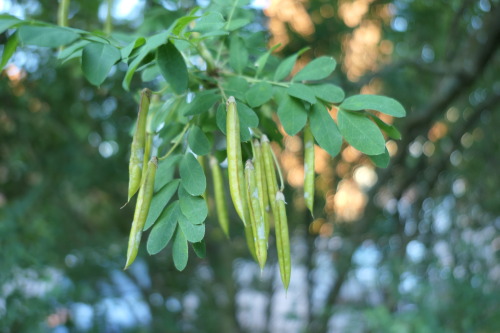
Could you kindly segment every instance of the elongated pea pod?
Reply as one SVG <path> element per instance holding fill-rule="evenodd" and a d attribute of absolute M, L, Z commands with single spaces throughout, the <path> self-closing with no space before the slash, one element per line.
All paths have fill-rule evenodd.
<path fill-rule="evenodd" d="M 253 231 L 250 223 L 248 223 L 244 228 L 245 236 L 247 245 L 250 253 L 254 261 L 258 262 L 258 259 L 256 253 L 255 244 L 253 235 Z"/>
<path fill-rule="evenodd" d="M 239 216 L 245 225 L 247 225 L 249 217 L 248 206 L 245 193 L 245 183 L 241 149 L 239 116 L 237 110 L 236 102 L 233 96 L 230 96 L 227 101 L 226 106 L 226 124 L 227 146 L 227 156 L 230 194 L 236 211 Z"/>
<path fill-rule="evenodd" d="M 288 289 L 290 280 L 291 268 L 290 250 L 287 219 L 284 195 L 278 188 L 276 173 L 274 166 L 274 159 L 268 139 L 264 134 L 261 139 L 262 155 L 264 163 L 269 198 L 274 218 L 275 226 L 277 252 L 281 278 L 285 289 Z"/>
<path fill-rule="evenodd" d="M 148 88 L 141 90 L 141 98 L 136 126 L 132 142 L 129 166 L 129 177 L 128 200 L 129 202 L 131 197 L 135 194 L 141 185 L 142 170 L 143 166 L 143 161 L 145 153 L 146 139 L 146 130 L 147 118 L 151 96 L 151 92 Z"/>
<path fill-rule="evenodd" d="M 198 162 L 203 170 L 205 170 L 205 157 L 201 155 L 198 155 L 197 158 Z M 207 199 L 207 191 L 205 190 L 201 196 L 202 196 L 204 200 L 205 198 L 205 202 Z"/>
<path fill-rule="evenodd" d="M 287 290 L 290 282 L 291 270 L 291 258 L 289 238 L 288 229 L 288 224 L 286 212 L 285 201 L 284 194 L 279 190 L 276 195 L 276 203 L 278 214 L 275 219 L 275 224 L 276 239 L 278 258 L 279 265 L 281 278 L 285 289 Z"/>
<path fill-rule="evenodd" d="M 250 219 L 255 247 L 255 252 L 259 266 L 263 269 L 267 259 L 267 240 L 265 232 L 265 225 L 262 213 L 261 202 L 255 175 L 256 171 L 252 162 L 248 160 L 245 167 L 245 177 L 247 188 L 247 196 L 249 205 Z"/>
<path fill-rule="evenodd" d="M 146 132 L 145 146 L 142 166 L 146 166 L 150 158 L 152 144 L 153 138 L 153 134 L 149 132 Z M 147 172 L 148 167 L 142 167 L 141 179 L 145 179 L 144 178 Z"/>
<path fill-rule="evenodd" d="M 153 156 L 150 161 L 149 161 L 145 178 L 140 188 L 134 214 L 134 217 L 129 238 L 127 254 L 127 260 L 125 266 L 125 270 L 135 260 L 138 250 L 144 225 L 146 221 L 153 195 L 156 171 L 158 167 L 158 160 L 156 156 Z"/>
<path fill-rule="evenodd" d="M 275 171 L 273 157 L 269 141 L 266 135 L 261 136 L 261 146 L 262 158 L 264 166 L 264 174 L 266 181 L 268 195 L 269 201 L 273 215 L 275 219 L 278 215 L 278 211 L 276 206 L 276 202 L 275 198 L 278 191 L 278 187 L 276 173 Z"/>
<path fill-rule="evenodd" d="M 217 160 L 214 156 L 210 156 L 210 167 L 212 172 L 212 176 L 214 193 L 215 202 L 217 215 L 219 223 L 225 235 L 229 238 L 229 220 L 226 203 L 224 191 L 223 176 L 219 164 Z"/>
<path fill-rule="evenodd" d="M 268 210 L 270 209 L 268 192 L 265 174 L 265 168 L 262 153 L 260 142 L 256 140 L 252 142 L 253 154 L 253 160 L 255 171 L 255 176 L 257 184 L 260 203 L 261 213 L 263 217 L 265 226 L 266 243 L 267 243 L 270 227 Z"/>
<path fill-rule="evenodd" d="M 304 196 L 305 202 L 307 207 L 313 216 L 314 197 L 315 187 L 314 180 L 315 182 L 314 171 L 314 161 L 315 157 L 314 152 L 314 138 L 310 128 L 309 124 L 307 124 L 304 129 L 303 136 L 304 134 Z"/>

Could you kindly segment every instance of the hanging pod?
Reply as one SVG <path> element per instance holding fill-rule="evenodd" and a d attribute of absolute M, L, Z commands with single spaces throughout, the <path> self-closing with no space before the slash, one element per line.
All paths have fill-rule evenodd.
<path fill-rule="evenodd" d="M 313 216 L 314 196 L 315 187 L 314 180 L 314 162 L 315 157 L 314 148 L 314 138 L 310 128 L 309 124 L 307 124 L 304 129 L 303 135 L 304 143 L 304 196 L 305 202 L 307 207 Z"/>
<path fill-rule="evenodd" d="M 226 125 L 227 147 L 227 156 L 230 194 L 236 211 L 239 216 L 245 225 L 247 225 L 249 217 L 248 206 L 246 199 L 245 191 L 246 191 L 242 158 L 240 136 L 240 127 L 237 109 L 236 102 L 233 96 L 230 96 L 227 101 L 226 106 Z"/>
<path fill-rule="evenodd" d="M 259 140 L 252 141 L 253 158 L 253 162 L 255 170 L 255 176 L 257 184 L 260 204 L 261 213 L 263 217 L 265 226 L 265 230 L 266 242 L 267 242 L 270 229 L 269 216 L 269 211 L 270 209 L 268 192 L 266 179 L 265 174 L 265 170 L 261 146 Z"/>
<path fill-rule="evenodd" d="M 225 197 L 223 179 L 221 170 L 219 164 L 217 160 L 214 156 L 210 156 L 210 166 L 212 174 L 213 185 L 215 202 L 217 215 L 219 223 L 225 235 L 229 238 L 229 221 L 226 202 Z"/>
<path fill-rule="evenodd" d="M 149 162 L 148 165 L 146 174 L 141 186 L 139 192 L 135 209 L 133 221 L 129 238 L 127 254 L 127 260 L 125 266 L 125 270 L 135 260 L 138 250 L 144 225 L 146 221 L 153 195 L 156 171 L 158 167 L 158 160 L 156 156 L 153 156 Z"/>
<path fill-rule="evenodd" d="M 264 163 L 265 174 L 267 185 L 269 198 L 273 214 L 275 225 L 276 243 L 280 273 L 283 285 L 287 290 L 289 285 L 291 272 L 291 259 L 287 219 L 284 194 L 278 190 L 277 180 L 274 162 L 275 162 L 267 136 L 263 135 L 261 139 L 262 155 Z"/>
<path fill-rule="evenodd" d="M 141 98 L 136 126 L 131 147 L 131 152 L 129 164 L 129 179 L 128 198 L 127 202 L 130 201 L 131 197 L 135 194 L 141 185 L 142 171 L 143 165 L 143 161 L 145 157 L 146 143 L 146 128 L 148 112 L 150 103 L 151 93 L 149 89 L 146 88 L 141 91 Z"/>
<path fill-rule="evenodd" d="M 245 177 L 247 188 L 247 196 L 249 205 L 250 221 L 253 237 L 255 250 L 255 254 L 261 270 L 264 268 L 267 258 L 267 242 L 264 218 L 262 214 L 260 197 L 255 174 L 257 173 L 251 160 L 247 160 L 245 168 Z"/>

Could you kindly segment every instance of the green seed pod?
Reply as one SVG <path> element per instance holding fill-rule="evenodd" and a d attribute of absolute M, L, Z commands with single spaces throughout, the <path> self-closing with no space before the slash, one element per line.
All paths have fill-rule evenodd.
<path fill-rule="evenodd" d="M 145 146 L 143 160 L 142 166 L 143 166 L 142 170 L 141 179 L 145 179 L 144 178 L 147 172 L 147 168 L 145 167 L 150 159 L 151 149 L 152 145 L 153 135 L 152 133 L 146 132 Z"/>
<path fill-rule="evenodd" d="M 158 160 L 156 156 L 153 156 L 148 164 L 146 176 L 140 188 L 134 214 L 134 217 L 129 238 L 127 254 L 127 260 L 125 266 L 125 270 L 135 260 L 138 250 L 144 225 L 146 221 L 153 195 L 156 171 L 158 166 Z"/>
<path fill-rule="evenodd" d="M 276 205 L 278 210 L 278 214 L 275 221 L 276 225 L 275 226 L 277 249 L 280 272 L 281 278 L 285 289 L 287 290 L 290 282 L 291 268 L 291 256 L 289 238 L 288 230 L 288 226 L 285 203 L 283 192 L 279 191 L 276 195 Z"/>
<path fill-rule="evenodd" d="M 146 145 L 146 130 L 147 118 L 151 96 L 151 92 L 148 88 L 141 91 L 141 99 L 136 127 L 132 142 L 129 166 L 129 178 L 128 201 L 130 201 L 131 197 L 135 194 L 141 185 L 142 171 Z"/>
<path fill-rule="evenodd" d="M 211 156 L 210 159 L 210 166 L 212 173 L 213 184 L 214 190 L 214 195 L 217 214 L 220 225 L 225 235 L 229 238 L 229 221 L 224 191 L 224 187 L 222 173 L 218 162 L 215 157 Z"/>
<path fill-rule="evenodd" d="M 264 135 L 261 140 L 262 154 L 264 165 L 269 197 L 275 223 L 276 242 L 281 279 L 286 290 L 288 288 L 290 280 L 291 268 L 290 247 L 289 243 L 288 226 L 284 196 L 282 192 L 278 190 L 276 173 L 274 167 L 274 159 L 269 142 L 268 138 Z"/>
<path fill-rule="evenodd" d="M 272 212 L 276 220 L 277 212 L 275 201 L 275 197 L 278 190 L 277 180 L 272 153 L 269 141 L 267 136 L 263 135 L 261 139 L 261 144 L 262 158 L 264 166 L 264 175 L 266 180 L 269 202 L 271 206 Z"/>
<path fill-rule="evenodd" d="M 313 216 L 314 195 L 315 189 L 314 164 L 314 138 L 308 123 L 304 129 L 304 197 L 307 207 Z"/>
<path fill-rule="evenodd" d="M 230 193 L 236 212 L 246 226 L 249 217 L 248 206 L 245 193 L 245 186 L 244 171 L 242 162 L 242 158 L 240 136 L 240 127 L 238 114 L 236 106 L 236 102 L 233 96 L 228 98 L 226 105 L 227 109 L 226 122 L 227 148 L 227 153 L 228 169 Z"/>
<path fill-rule="evenodd" d="M 254 158 L 253 159 L 255 170 L 255 178 L 256 178 L 259 195 L 260 203 L 261 213 L 264 219 L 266 235 L 266 241 L 267 243 L 270 228 L 269 217 L 269 213 L 268 213 L 270 209 L 268 192 L 265 174 L 265 169 L 260 142 L 256 139 L 252 144 Z"/>
<path fill-rule="evenodd" d="M 261 270 L 264 268 L 267 258 L 267 240 L 265 232 L 265 226 L 264 219 L 262 214 L 261 201 L 259 194 L 257 183 L 255 175 L 256 171 L 251 161 L 247 160 L 245 168 L 245 178 L 247 186 L 247 196 L 249 205 L 250 219 L 253 235 L 256 256 Z"/>
<path fill-rule="evenodd" d="M 250 223 L 248 223 L 244 228 L 245 236 L 247 245 L 250 253 L 254 261 L 258 262 L 258 259 L 256 255 L 255 242 L 254 243 L 253 231 Z"/>

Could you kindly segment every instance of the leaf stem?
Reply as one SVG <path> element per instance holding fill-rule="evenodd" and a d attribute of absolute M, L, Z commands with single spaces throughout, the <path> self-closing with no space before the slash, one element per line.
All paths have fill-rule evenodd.
<path fill-rule="evenodd" d="M 243 75 L 236 74 L 228 71 L 224 71 L 220 73 L 229 76 L 236 76 L 240 77 L 244 79 L 248 82 L 253 83 L 260 82 L 264 82 L 277 86 L 288 88 L 290 85 L 289 83 L 283 82 L 272 81 L 263 79 L 259 79 Z"/>
<path fill-rule="evenodd" d="M 111 35 L 112 29 L 112 14 L 113 0 L 107 0 L 107 12 L 106 19 L 104 27 L 104 31 L 107 36 Z"/>
<path fill-rule="evenodd" d="M 69 10 L 70 0 L 61 0 L 61 1 L 58 8 L 58 17 L 57 22 L 59 26 L 63 27 L 67 27 L 68 25 L 68 20 Z"/>
<path fill-rule="evenodd" d="M 180 143 L 181 142 L 184 135 L 190 126 L 191 124 L 188 122 L 185 126 L 182 131 L 179 135 L 177 140 L 175 142 L 171 149 L 163 156 L 157 159 L 160 160 L 160 161 L 165 159 L 172 154 L 172 153 L 177 147 Z"/>

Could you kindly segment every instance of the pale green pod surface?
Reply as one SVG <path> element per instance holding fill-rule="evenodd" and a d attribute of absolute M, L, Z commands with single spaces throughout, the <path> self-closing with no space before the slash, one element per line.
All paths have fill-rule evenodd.
<path fill-rule="evenodd" d="M 143 162 L 146 146 L 146 127 L 151 95 L 151 91 L 146 88 L 141 91 L 141 98 L 136 126 L 131 147 L 131 152 L 129 164 L 129 177 L 128 202 L 141 186 L 141 182 Z"/>
<path fill-rule="evenodd" d="M 213 184 L 214 190 L 214 195 L 216 207 L 217 216 L 221 227 L 225 235 L 229 238 L 229 220 L 226 202 L 225 197 L 223 179 L 221 170 L 218 162 L 215 157 L 211 156 L 210 159 L 210 165 L 212 173 Z"/>
<path fill-rule="evenodd" d="M 264 175 L 266 180 L 269 202 L 271 206 L 272 212 L 276 220 L 278 214 L 275 198 L 278 191 L 277 179 L 274 164 L 273 158 L 269 141 L 267 136 L 263 135 L 261 139 L 261 148 L 265 174 Z"/>
<path fill-rule="evenodd" d="M 304 129 L 304 196 L 305 202 L 307 207 L 313 216 L 314 195 L 315 189 L 314 164 L 315 155 L 314 150 L 314 138 L 309 125 L 308 123 Z"/>
<path fill-rule="evenodd" d="M 146 166 L 150 158 L 152 144 L 153 138 L 153 134 L 148 132 L 147 131 L 146 135 L 144 152 L 142 166 Z M 141 179 L 146 176 L 147 169 L 148 168 L 144 167 L 142 169 Z"/>
<path fill-rule="evenodd" d="M 156 156 L 153 156 L 149 162 L 145 178 L 140 189 L 135 209 L 134 216 L 129 239 L 127 254 L 127 260 L 125 266 L 125 270 L 135 260 L 139 247 L 144 225 L 146 221 L 153 195 L 156 172 L 158 165 L 158 160 Z"/>
<path fill-rule="evenodd" d="M 252 144 L 253 152 L 254 155 L 253 159 L 255 170 L 255 175 L 259 194 L 261 213 L 263 217 L 265 226 L 266 243 L 267 242 L 270 228 L 269 215 L 268 210 L 269 212 L 270 206 L 268 192 L 265 174 L 265 170 L 261 146 L 259 141 L 255 140 Z"/>
<path fill-rule="evenodd" d="M 244 228 L 245 236 L 247 245 L 250 253 L 255 262 L 258 262 L 258 259 L 256 255 L 255 245 L 254 240 L 252 228 L 250 223 L 248 223 Z"/>
<path fill-rule="evenodd" d="M 256 256 L 260 267 L 263 268 L 267 260 L 267 240 L 265 232 L 265 224 L 261 209 L 261 203 L 255 175 L 255 169 L 251 161 L 247 160 L 245 168 L 245 176 L 247 187 L 247 194 L 249 205 L 250 219 L 254 242 Z"/>
<path fill-rule="evenodd" d="M 248 215 L 249 215 L 245 192 L 245 183 L 241 149 L 239 117 L 238 116 L 235 99 L 232 96 L 228 98 L 226 106 L 227 110 L 226 121 L 227 149 L 229 184 L 231 197 L 236 211 L 239 216 L 245 225 L 247 225 Z"/>
<path fill-rule="evenodd" d="M 276 197 L 276 204 L 279 214 L 276 219 L 276 223 L 275 227 L 278 259 L 280 271 L 281 278 L 285 289 L 289 289 L 288 288 L 290 282 L 291 268 L 291 256 L 289 238 L 288 230 L 288 226 L 285 203 L 284 196 L 282 192 L 277 192 Z"/>

